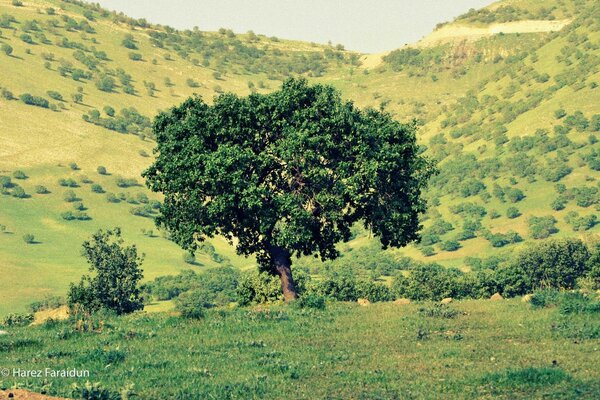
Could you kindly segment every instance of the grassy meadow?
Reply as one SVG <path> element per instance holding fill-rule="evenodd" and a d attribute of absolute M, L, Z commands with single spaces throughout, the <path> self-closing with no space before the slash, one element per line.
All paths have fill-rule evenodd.
<path fill-rule="evenodd" d="M 102 388 L 114 393 L 136 392 L 143 399 L 236 398 L 311 399 L 427 399 L 448 398 L 513 399 L 517 398 L 592 399 L 600 392 L 599 351 L 596 340 L 586 339 L 594 315 L 563 316 L 554 308 L 534 309 L 528 304 L 514 299 L 496 302 L 488 300 L 455 302 L 447 307 L 426 303 L 404 305 L 376 304 L 364 307 L 348 303 L 331 303 L 325 310 L 301 309 L 279 306 L 213 310 L 201 321 L 183 320 L 169 313 L 139 313 L 119 318 L 96 318 L 96 331 L 85 333 L 74 331 L 70 323 L 49 323 L 35 327 L 9 329 L 9 335 L 0 338 L 1 367 L 33 369 L 77 368 L 90 371 L 90 382 L 102 382 Z M 56 395 L 72 396 L 72 382 L 84 387 L 85 379 L 9 379 L 2 380 L 1 386 L 10 387 L 15 384 Z"/>

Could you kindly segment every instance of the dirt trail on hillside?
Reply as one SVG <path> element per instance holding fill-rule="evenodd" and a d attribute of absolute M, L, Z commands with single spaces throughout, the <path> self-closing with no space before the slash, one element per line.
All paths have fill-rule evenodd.
<path fill-rule="evenodd" d="M 572 21 L 569 19 L 551 21 L 533 20 L 518 21 L 505 23 L 492 24 L 487 27 L 475 27 L 464 25 L 455 24 L 443 26 L 418 42 L 413 46 L 418 47 L 428 47 L 440 44 L 464 40 L 473 41 L 483 37 L 501 33 L 509 34 L 512 33 L 535 33 L 559 31 Z"/>
<path fill-rule="evenodd" d="M 36 393 L 30 392 L 26 390 L 22 389 L 16 389 L 12 390 L 0 391 L 0 400 L 69 400 L 65 398 L 52 397 Z"/>
<path fill-rule="evenodd" d="M 529 20 L 495 24 L 485 27 L 478 27 L 456 24 L 446 25 L 436 30 L 416 43 L 403 46 L 410 47 L 425 48 L 447 43 L 461 42 L 465 40 L 470 41 L 475 41 L 481 38 L 501 33 L 509 34 L 512 33 L 531 33 L 552 32 L 560 30 L 573 21 L 570 19 L 549 21 L 541 20 Z M 368 69 L 376 67 L 382 63 L 382 58 L 391 52 L 380 53 L 363 55 L 360 60 L 362 68 Z"/>

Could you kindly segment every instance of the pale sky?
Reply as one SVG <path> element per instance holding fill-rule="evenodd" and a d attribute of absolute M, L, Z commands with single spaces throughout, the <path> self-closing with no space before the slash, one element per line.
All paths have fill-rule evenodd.
<path fill-rule="evenodd" d="M 333 44 L 341 43 L 348 49 L 368 53 L 374 53 L 399 48 L 405 44 L 414 42 L 431 32 L 437 23 L 451 20 L 471 8 L 480 8 L 493 2 L 491 0 L 287 0 L 94 0 L 109 10 L 121 11 L 134 18 L 144 18 L 153 23 L 168 25 L 180 29 L 190 29 L 196 26 L 205 31 L 215 31 L 222 27 L 231 29 L 238 34 L 251 30 L 259 34 L 326 44 L 330 39 Z"/>

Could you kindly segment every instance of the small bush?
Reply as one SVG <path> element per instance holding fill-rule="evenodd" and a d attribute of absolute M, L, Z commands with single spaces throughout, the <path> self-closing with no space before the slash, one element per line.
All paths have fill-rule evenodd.
<path fill-rule="evenodd" d="M 293 302 L 293 305 L 298 308 L 306 308 L 313 309 L 324 310 L 326 306 L 325 298 L 321 296 L 314 294 L 310 293 L 306 293 L 298 298 L 297 300 Z"/>
<path fill-rule="evenodd" d="M 266 272 L 258 273 L 254 272 L 243 275 L 236 289 L 238 301 L 241 305 L 246 305 L 254 303 L 265 303 L 277 301 L 282 299 L 281 285 L 278 277 L 270 275 Z"/>
<path fill-rule="evenodd" d="M 26 234 L 24 235 L 23 236 L 23 241 L 28 244 L 31 244 L 35 243 L 35 239 L 34 235 L 30 234 Z"/>
<path fill-rule="evenodd" d="M 75 162 L 71 162 L 70 164 L 69 162 L 69 168 L 73 170 L 79 170 L 79 168 L 77 164 Z"/>
<path fill-rule="evenodd" d="M 50 193 L 48 189 L 44 186 L 40 185 L 36 185 L 38 186 L 35 186 L 35 193 L 40 194 L 46 194 Z"/>
<path fill-rule="evenodd" d="M 199 319 L 204 317 L 206 309 L 213 307 L 213 303 L 209 301 L 201 290 L 191 290 L 180 295 L 175 301 L 176 310 L 180 312 L 182 317 L 192 319 Z"/>
<path fill-rule="evenodd" d="M 63 197 L 64 201 L 68 202 L 72 202 L 79 201 L 79 199 L 74 191 L 70 190 L 69 190 L 65 192 Z"/>
<path fill-rule="evenodd" d="M 13 47 L 5 43 L 4 42 L 1 46 L 0 44 L 0 51 L 2 51 L 5 55 L 10 56 L 13 52 Z"/>
<path fill-rule="evenodd" d="M 97 169 L 97 173 L 101 175 L 107 175 L 107 169 L 103 166 L 98 166 Z"/>
<path fill-rule="evenodd" d="M 70 187 L 74 188 L 79 186 L 77 182 L 74 179 L 70 178 L 61 178 L 63 179 L 59 179 L 58 184 L 61 186 L 66 187 Z"/>
<path fill-rule="evenodd" d="M 28 176 L 21 170 L 17 170 L 13 172 L 13 176 L 16 180 L 17 179 L 23 180 L 28 178 Z"/>
<path fill-rule="evenodd" d="M 100 184 L 92 184 L 91 187 L 92 192 L 101 194 L 105 192 L 103 188 Z"/>
<path fill-rule="evenodd" d="M 32 323 L 34 319 L 33 314 L 8 314 L 2 321 L 1 325 L 7 327 L 22 326 L 26 326 Z"/>
<path fill-rule="evenodd" d="M 185 252 L 183 256 L 183 260 L 185 263 L 194 265 L 196 263 L 196 259 L 194 254 L 190 252 Z"/>
<path fill-rule="evenodd" d="M 517 208 L 515 207 L 509 207 L 506 214 L 508 218 L 513 219 L 519 217 L 521 214 Z"/>

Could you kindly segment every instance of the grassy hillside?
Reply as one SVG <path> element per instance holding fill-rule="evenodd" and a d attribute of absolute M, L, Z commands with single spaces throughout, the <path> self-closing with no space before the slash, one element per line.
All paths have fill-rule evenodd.
<path fill-rule="evenodd" d="M 598 165 L 600 125 L 599 8 L 595 1 L 568 0 L 543 3 L 527 0 L 497 2 L 483 11 L 472 11 L 432 33 L 442 38 L 460 27 L 486 30 L 486 35 L 432 41 L 390 52 L 380 62 L 360 64 L 360 55 L 337 46 L 323 46 L 248 33 L 180 31 L 138 20 L 73 1 L 27 0 L 20 5 L 9 0 L 0 0 L 0 174 L 3 178 L 0 203 L 0 275 L 12 290 L 0 292 L 0 314 L 24 310 L 27 304 L 48 294 L 59 294 L 87 268 L 79 254 L 81 242 L 99 227 L 122 226 L 126 240 L 133 242 L 146 254 L 145 275 L 148 279 L 190 268 L 201 270 L 219 265 L 209 254 L 199 254 L 196 267 L 183 262 L 183 252 L 153 227 L 151 200 L 161 200 L 146 190 L 138 174 L 151 162 L 153 144 L 150 123 L 152 116 L 196 93 L 208 99 L 226 90 L 245 95 L 253 91 L 266 92 L 277 88 L 285 77 L 302 75 L 314 82 L 333 84 L 360 106 L 381 107 L 405 122 L 416 117 L 421 128 L 419 139 L 427 154 L 439 162 L 440 174 L 434 178 L 427 194 L 431 206 L 424 218 L 424 239 L 421 244 L 383 253 L 389 260 L 405 256 L 469 270 L 478 258 L 514 253 L 516 248 L 550 236 L 585 236 L 600 233 L 595 217 L 599 212 Z M 563 21 L 556 28 L 499 33 L 489 27 L 524 21 L 529 24 Z M 222 239 L 212 241 L 217 253 L 239 268 L 252 268 L 255 260 L 240 258 Z M 341 248 L 371 254 L 376 243 L 358 228 L 356 238 Z M 83 201 L 88 220 L 67 220 L 62 216 Z M 65 193 L 71 189 L 81 201 L 65 202 Z M 79 187 L 60 186 L 59 179 L 74 179 Z M 312 259 L 302 259 L 302 265 L 321 267 Z M 33 245 L 23 241 L 26 234 L 35 235 Z M 127 179 L 137 179 L 138 185 L 123 187 Z M 92 184 L 100 184 L 104 193 L 92 192 Z M 97 167 L 104 166 L 110 175 L 97 174 Z M 42 184 L 50 193 L 35 193 Z"/>

